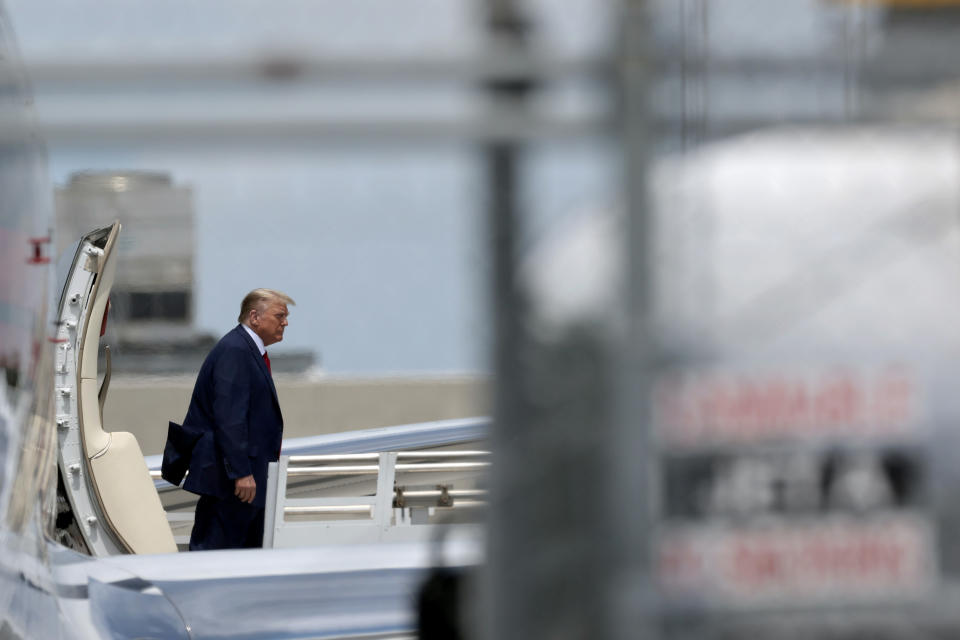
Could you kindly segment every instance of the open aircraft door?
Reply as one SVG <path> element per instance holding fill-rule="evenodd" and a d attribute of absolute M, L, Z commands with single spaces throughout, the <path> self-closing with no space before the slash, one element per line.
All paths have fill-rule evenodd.
<path fill-rule="evenodd" d="M 116 240 L 122 225 L 115 223 L 84 236 L 77 249 L 63 290 L 57 316 L 56 401 L 59 448 L 59 470 L 62 481 L 58 525 L 63 541 L 74 547 L 85 548 L 93 555 L 176 552 L 177 548 L 136 438 L 128 432 L 110 432 L 104 429 L 102 409 L 110 379 L 109 356 L 102 386 L 98 380 L 98 362 L 100 339 L 109 307 L 109 297 L 116 268 Z"/>

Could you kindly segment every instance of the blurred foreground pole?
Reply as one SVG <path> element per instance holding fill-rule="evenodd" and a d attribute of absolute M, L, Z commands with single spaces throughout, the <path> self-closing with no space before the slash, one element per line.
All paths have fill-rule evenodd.
<path fill-rule="evenodd" d="M 610 314 L 571 319 L 547 332 L 538 327 L 530 293 L 521 286 L 518 241 L 525 221 L 520 206 L 519 180 L 523 148 L 520 140 L 502 137 L 489 140 L 485 145 L 488 197 L 488 216 L 493 264 L 491 300 L 495 324 L 493 449 L 495 457 L 491 486 L 488 556 L 477 621 L 486 640 L 637 637 L 622 621 L 625 609 L 633 612 L 623 590 L 636 591 L 641 540 L 636 539 L 636 514 L 623 514 L 624 509 L 645 509 L 644 484 L 620 484 L 644 477 L 636 451 L 619 452 L 644 438 L 628 431 L 646 428 L 643 400 L 619 407 L 618 398 L 633 398 L 638 391 L 635 377 L 622 375 L 635 370 L 644 348 L 620 358 L 623 323 L 610 323 Z M 509 0 L 487 0 L 491 49 L 501 54 L 526 56 L 529 27 L 517 4 Z M 535 87 L 535 77 L 493 81 L 487 86 L 491 109 L 497 118 L 520 118 L 529 110 L 528 99 Z M 643 192 L 643 149 L 644 139 L 634 122 L 638 88 L 625 91 L 626 107 L 629 201 Z M 630 217 L 637 219 L 630 251 L 638 251 L 639 282 L 644 281 L 642 242 L 645 238 L 642 195 Z M 646 285 L 636 284 L 628 299 L 639 323 L 632 331 L 644 331 Z M 633 67 L 625 61 L 623 79 L 632 77 Z M 628 45 L 623 59 L 632 60 Z"/>
<path fill-rule="evenodd" d="M 534 577 L 526 563 L 521 561 L 531 536 L 520 513 L 531 496 L 520 497 L 525 483 L 523 459 L 531 455 L 525 434 L 522 397 L 523 378 L 521 350 L 525 342 L 522 330 L 523 302 L 517 279 L 519 221 L 517 184 L 519 141 L 506 137 L 489 139 L 483 148 L 487 185 L 487 221 L 492 261 L 491 288 L 489 302 L 493 317 L 493 432 L 491 438 L 496 470 L 490 479 L 491 509 L 488 526 L 488 556 L 476 620 L 486 640 L 531 637 L 530 604 L 522 602 Z M 491 51 L 501 52 L 508 48 L 520 55 L 526 54 L 526 42 L 529 25 L 512 0 L 482 0 L 485 4 Z M 533 82 L 497 79 L 487 82 L 489 108 L 496 118 L 523 114 Z"/>
<path fill-rule="evenodd" d="M 619 131 L 621 135 L 624 166 L 625 250 L 623 292 L 624 332 L 615 339 L 623 343 L 617 350 L 615 399 L 609 448 L 610 472 L 603 493 L 608 501 L 603 508 L 610 523 L 610 543 L 614 557 L 606 584 L 612 637 L 621 640 L 640 638 L 653 640 L 659 636 L 656 567 L 651 554 L 655 546 L 656 523 L 653 519 L 655 455 L 649 399 L 658 347 L 653 319 L 654 279 L 653 217 L 648 198 L 648 169 L 654 141 L 651 133 L 649 89 L 652 85 L 651 9 L 647 0 L 623 0 L 617 71 L 620 90 Z"/>

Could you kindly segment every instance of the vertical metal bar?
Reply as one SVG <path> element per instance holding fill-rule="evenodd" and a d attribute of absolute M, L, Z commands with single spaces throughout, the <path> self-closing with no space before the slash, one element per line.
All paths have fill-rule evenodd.
<path fill-rule="evenodd" d="M 277 462 L 271 462 L 268 466 L 267 486 L 265 497 L 265 510 L 263 544 L 263 548 L 273 548 L 274 536 L 274 531 L 276 519 L 276 497 L 278 466 Z"/>
<path fill-rule="evenodd" d="M 390 527 L 393 510 L 393 498 L 395 483 L 395 475 L 397 456 L 397 452 L 381 452 L 379 456 L 379 468 L 378 472 L 374 519 L 382 531 Z"/>
<path fill-rule="evenodd" d="M 281 456 L 278 462 L 271 462 L 268 466 L 268 476 L 265 509 L 264 535 L 263 548 L 273 548 L 276 541 L 276 533 L 284 522 L 284 511 L 286 498 L 287 470 L 289 456 Z"/>

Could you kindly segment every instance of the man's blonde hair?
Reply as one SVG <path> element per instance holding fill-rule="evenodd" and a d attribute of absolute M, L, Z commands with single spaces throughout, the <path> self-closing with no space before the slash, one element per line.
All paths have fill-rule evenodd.
<path fill-rule="evenodd" d="M 258 288 L 249 292 L 244 298 L 242 302 L 238 322 L 244 323 L 249 316 L 249 312 L 254 309 L 261 311 L 269 304 L 273 302 L 279 302 L 291 306 L 296 304 L 292 298 L 286 294 L 275 290 L 263 288 Z"/>

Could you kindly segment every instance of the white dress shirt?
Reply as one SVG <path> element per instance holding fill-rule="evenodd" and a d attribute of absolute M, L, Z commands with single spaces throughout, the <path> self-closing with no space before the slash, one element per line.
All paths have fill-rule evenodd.
<path fill-rule="evenodd" d="M 250 327 L 245 324 L 241 323 L 243 327 L 246 331 L 251 337 L 254 341 L 262 357 L 266 351 L 265 346 L 263 341 Z"/>

